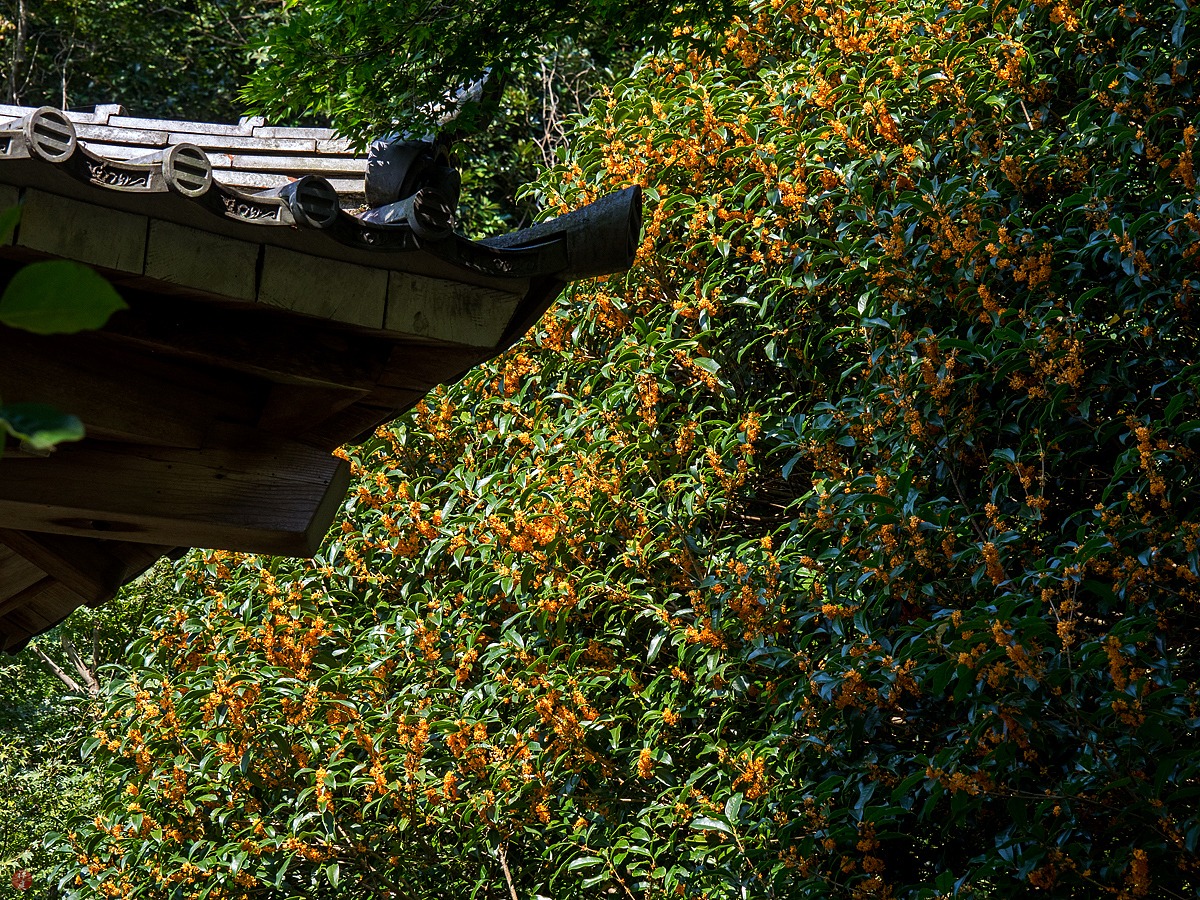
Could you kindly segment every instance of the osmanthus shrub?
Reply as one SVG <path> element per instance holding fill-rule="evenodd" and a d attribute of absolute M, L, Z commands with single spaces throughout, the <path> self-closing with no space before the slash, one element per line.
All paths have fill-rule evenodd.
<path fill-rule="evenodd" d="M 343 517 L 317 560 L 306 563 L 209 554 L 182 571 L 182 605 L 135 648 L 96 740 L 117 785 L 98 818 L 65 837 L 64 890 L 74 897 L 947 897 L 1193 897 L 1199 884 L 1200 597 L 1197 364 L 1200 223 L 1194 170 L 1197 16 L 1186 3 L 776 2 L 751 4 L 728 32 L 680 34 L 676 52 L 648 59 L 576 125 L 573 150 L 540 186 L 551 207 L 569 208 L 631 182 L 645 187 L 648 225 L 634 272 L 571 291 L 526 342 L 350 453 L 357 481 Z"/>

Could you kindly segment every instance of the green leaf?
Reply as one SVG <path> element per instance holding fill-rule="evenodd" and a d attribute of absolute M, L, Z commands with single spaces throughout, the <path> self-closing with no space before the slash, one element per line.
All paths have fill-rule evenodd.
<path fill-rule="evenodd" d="M 76 416 L 64 413 L 48 405 L 35 403 L 21 403 L 0 407 L 0 428 L 36 450 L 50 450 L 60 443 L 82 440 L 85 435 L 83 424 Z"/>
<path fill-rule="evenodd" d="M 653 662 L 658 655 L 662 647 L 668 636 L 667 632 L 660 632 L 651 639 L 648 649 L 646 661 L 648 663 Z"/>
<path fill-rule="evenodd" d="M 723 821 L 714 818 L 701 816 L 694 819 L 691 823 L 691 828 L 698 830 L 713 830 L 732 835 L 733 831 L 729 824 Z"/>
<path fill-rule="evenodd" d="M 567 864 L 567 871 L 576 871 L 580 869 L 592 867 L 603 863 L 603 859 L 595 856 L 581 856 L 573 859 Z"/>
<path fill-rule="evenodd" d="M 17 272 L 0 298 L 0 323 L 39 334 L 73 333 L 102 327 L 113 313 L 128 307 L 109 282 L 87 266 L 66 260 L 32 263 Z"/>
<path fill-rule="evenodd" d="M 738 820 L 744 798 L 742 793 L 737 793 L 730 797 L 725 806 L 725 814 L 731 823 Z"/>

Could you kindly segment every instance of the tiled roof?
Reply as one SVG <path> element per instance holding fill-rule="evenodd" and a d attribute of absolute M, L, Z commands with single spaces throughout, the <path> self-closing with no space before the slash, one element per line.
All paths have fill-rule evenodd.
<path fill-rule="evenodd" d="M 431 142 L 380 143 L 364 158 L 324 129 L 272 127 L 252 118 L 230 126 L 136 118 L 111 105 L 80 113 L 0 105 L 0 209 L 21 204 L 18 228 L 0 246 L 0 285 L 31 260 L 70 259 L 97 268 L 117 287 L 129 305 L 98 332 L 44 337 L 0 327 L 0 397 L 5 402 L 45 402 L 81 416 L 89 437 L 44 456 L 10 446 L 0 461 L 0 650 L 16 651 L 82 604 L 97 605 L 162 555 L 195 546 L 289 555 L 312 554 L 341 506 L 349 468 L 330 451 L 365 435 L 522 337 L 571 280 L 621 271 L 630 265 L 640 238 L 640 201 L 634 187 L 532 228 L 478 243 L 452 231 L 460 181 L 443 147 Z"/>
<path fill-rule="evenodd" d="M 279 188 L 305 175 L 320 174 L 327 178 L 341 198 L 343 207 L 352 208 L 362 205 L 366 155 L 352 152 L 349 141 L 337 137 L 331 129 L 269 126 L 259 117 L 243 118 L 237 125 L 135 117 L 128 115 L 120 105 L 99 105 L 90 111 L 66 111 L 62 113 L 73 123 L 79 142 L 94 154 L 113 160 L 128 160 L 181 144 L 191 144 L 204 150 L 219 182 L 250 192 Z M 0 104 L 0 126 L 30 115 L 39 108 Z"/>

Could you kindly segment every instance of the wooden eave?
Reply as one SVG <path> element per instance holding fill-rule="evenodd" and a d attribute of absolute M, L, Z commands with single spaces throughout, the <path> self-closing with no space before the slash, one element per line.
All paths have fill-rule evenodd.
<path fill-rule="evenodd" d="M 89 437 L 42 457 L 11 447 L 0 462 L 0 648 L 13 653 L 81 605 L 98 605 L 160 557 L 194 546 L 284 555 L 312 555 L 341 504 L 349 479 L 348 466 L 330 451 L 364 436 L 518 340 L 571 280 L 628 268 L 640 234 L 640 208 L 633 188 L 554 221 L 491 241 L 473 242 L 457 234 L 422 240 L 408 224 L 379 225 L 360 219 L 366 162 L 326 130 L 274 128 L 252 119 L 235 126 L 131 118 L 112 106 L 81 114 L 0 106 L 0 209 L 21 204 L 21 224 L 0 249 L 0 277 L 5 283 L 23 264 L 40 259 L 71 259 L 93 266 L 112 281 L 130 306 L 99 332 L 43 337 L 0 327 L 0 401 L 49 403 L 81 417 Z"/>

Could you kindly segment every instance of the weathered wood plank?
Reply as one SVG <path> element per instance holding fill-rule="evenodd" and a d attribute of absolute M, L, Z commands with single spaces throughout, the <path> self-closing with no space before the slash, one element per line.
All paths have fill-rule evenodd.
<path fill-rule="evenodd" d="M 100 603 L 110 598 L 122 584 L 126 565 L 103 546 L 103 542 L 79 537 L 50 534 L 39 535 L 7 529 L 0 529 L 0 541 L 41 570 L 63 584 L 89 604 Z"/>
<path fill-rule="evenodd" d="M 173 298 L 168 305 L 159 297 L 127 290 L 124 295 L 132 308 L 132 314 L 115 316 L 105 327 L 104 336 L 131 346 L 146 347 L 178 359 L 194 360 L 225 369 L 252 374 L 275 382 L 360 389 L 373 388 L 391 353 L 390 344 L 381 339 L 345 334 L 318 320 L 294 319 L 268 307 L 225 309 L 212 304 Z"/>
<path fill-rule="evenodd" d="M 211 152 L 207 155 L 215 168 L 227 168 L 265 172 L 296 172 L 324 174 L 361 174 L 366 172 L 367 158 L 330 156 L 300 157 L 237 154 L 224 154 Z"/>
<path fill-rule="evenodd" d="M 254 151 L 266 153 L 275 152 L 310 154 L 318 152 L 318 142 L 314 139 L 292 138 L 263 138 L 248 136 L 226 136 L 176 131 L 168 136 L 169 144 L 190 143 L 208 150 L 227 150 Z"/>
<path fill-rule="evenodd" d="M 74 200 L 29 188 L 25 193 L 21 224 L 18 233 L 18 245 L 114 270 L 139 273 L 143 271 L 146 244 L 147 220 L 145 216 L 135 215 Z"/>
<path fill-rule="evenodd" d="M 115 127 L 104 125 L 80 123 L 76 127 L 77 136 L 88 147 L 94 142 L 109 142 L 119 144 L 132 144 L 144 147 L 165 147 L 169 141 L 167 132 Z"/>
<path fill-rule="evenodd" d="M 265 249 L 258 298 L 260 303 L 316 317 L 334 320 L 377 329 L 383 326 L 388 284 L 387 271 L 312 256 L 268 245 Z"/>
<path fill-rule="evenodd" d="M 305 433 L 338 412 L 369 395 L 367 389 L 329 388 L 290 384 L 276 384 L 271 388 L 258 423 L 258 429 L 283 435 L 299 435 Z"/>
<path fill-rule="evenodd" d="M 123 567 L 123 573 L 121 577 L 121 586 L 125 585 L 143 574 L 160 559 L 164 557 L 177 559 L 188 549 L 161 545 L 103 540 L 104 546 Z M 101 605 L 89 602 L 89 606 Z"/>
<path fill-rule="evenodd" d="M 493 347 L 503 334 L 523 295 L 401 272 L 392 272 L 389 276 L 387 310 L 384 328 L 389 331 L 480 347 Z"/>
<path fill-rule="evenodd" d="M 345 139 L 333 138 L 318 140 L 316 146 L 316 152 L 323 154 L 337 154 L 362 155 L 353 150 L 350 140 Z"/>
<path fill-rule="evenodd" d="M 172 552 L 173 547 L 49 534 L 39 534 L 0 529 L 0 596 L 17 593 L 49 576 L 64 585 L 89 607 L 96 607 L 109 600 L 121 586 L 144 572 L 160 558 Z"/>
<path fill-rule="evenodd" d="M 241 172 L 223 169 L 214 173 L 214 181 L 218 183 L 251 193 L 260 190 L 265 190 L 286 185 L 296 180 L 295 176 L 275 173 Z"/>
<path fill-rule="evenodd" d="M 177 284 L 252 303 L 256 295 L 257 262 L 261 246 L 160 220 L 153 220 L 150 225 L 145 274 L 160 281 Z"/>
<path fill-rule="evenodd" d="M 46 577 L 46 573 L 24 557 L 4 544 L 0 542 L 0 602 L 22 591 Z"/>
<path fill-rule="evenodd" d="M 8 185 L 0 185 L 0 212 L 18 205 L 20 201 L 20 190 L 14 186 Z M 15 238 L 15 229 L 14 232 L 4 236 L 0 236 L 0 245 L 7 246 L 12 244 Z"/>
<path fill-rule="evenodd" d="M 369 435 L 375 428 L 394 417 L 397 409 L 414 405 L 424 396 L 423 392 L 410 395 L 411 402 L 407 406 L 385 407 L 362 403 L 353 405 L 322 422 L 301 438 L 315 446 L 338 446 Z"/>
<path fill-rule="evenodd" d="M 379 380 L 380 387 L 425 393 L 432 389 L 435 385 L 451 381 L 486 358 L 487 354 L 476 348 L 432 345 L 415 343 L 397 343 L 387 365 Z"/>
<path fill-rule="evenodd" d="M 17 605 L 0 604 L 0 641 L 6 651 L 13 652 L 31 638 L 54 626 L 84 604 L 82 599 L 63 584 L 51 578 L 47 578 L 30 589 Z"/>
<path fill-rule="evenodd" d="M 214 180 L 225 185 L 249 192 L 280 187 L 295 181 L 300 175 L 308 173 L 302 167 L 298 167 L 293 175 L 223 169 L 214 172 Z M 365 189 L 362 178 L 342 178 L 332 177 L 326 179 L 340 195 L 348 195 L 359 198 L 363 197 Z"/>
<path fill-rule="evenodd" d="M 75 110 L 66 110 L 62 113 L 74 123 L 104 124 L 111 115 L 124 115 L 124 108 L 116 104 L 103 104 L 97 106 L 90 112 Z M 0 104 L 0 118 L 18 119 L 23 118 L 38 108 L 6 104 Z"/>
<path fill-rule="evenodd" d="M 142 543 L 208 547 L 307 557 L 316 550 L 349 483 L 348 464 L 316 449 L 290 441 L 274 440 L 242 432 L 235 447 L 227 445 L 199 451 L 127 445 L 66 445 L 44 460 L 6 460 L 5 478 L 0 481 L 0 520 L 13 529 L 88 537 L 105 536 Z"/>
<path fill-rule="evenodd" d="M 314 127 L 286 127 L 261 125 L 254 128 L 252 132 L 255 137 L 273 138 L 278 137 L 311 138 L 319 140 L 329 140 L 337 138 L 333 129 Z"/>
<path fill-rule="evenodd" d="M 238 125 L 194 122 L 189 121 L 121 116 L 111 116 L 106 123 L 112 127 L 163 131 L 167 132 L 180 131 L 218 135 L 251 135 L 256 127 L 249 121 Z"/>
<path fill-rule="evenodd" d="M 0 396 L 7 402 L 45 402 L 79 416 L 92 437 L 199 449 L 214 422 L 253 424 L 266 397 L 267 384 L 252 376 L 212 371 L 210 367 L 158 357 L 121 346 L 100 334 L 38 336 L 0 326 Z"/>
<path fill-rule="evenodd" d="M 58 584 L 52 576 L 42 575 L 35 582 L 16 592 L 0 602 L 0 616 L 6 616 L 17 610 L 21 609 L 34 603 L 41 594 L 52 589 Z"/>
<path fill-rule="evenodd" d="M 152 152 L 152 148 L 142 145 L 117 144 L 96 139 L 83 142 L 90 151 L 96 155 L 113 160 L 123 161 L 146 155 L 148 152 Z"/>

